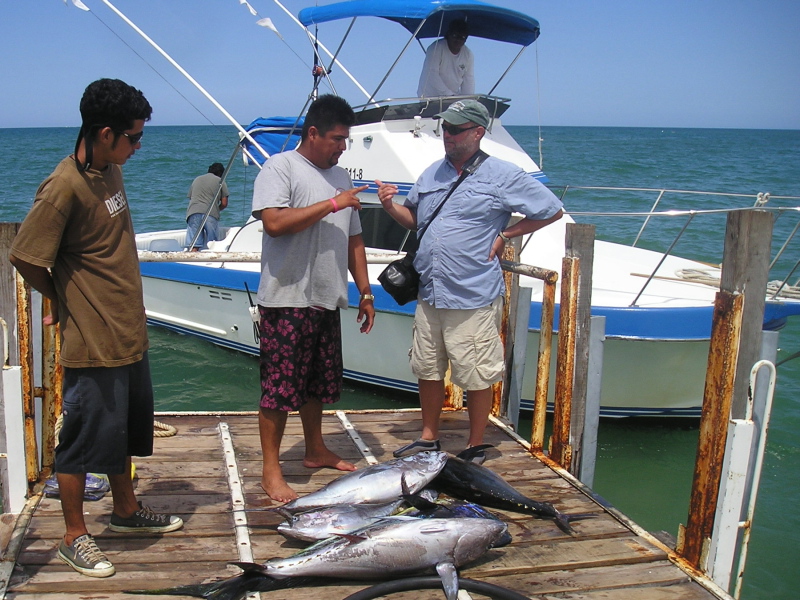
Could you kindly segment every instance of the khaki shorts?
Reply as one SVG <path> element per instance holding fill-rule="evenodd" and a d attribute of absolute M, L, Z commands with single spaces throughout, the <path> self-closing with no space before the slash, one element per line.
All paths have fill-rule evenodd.
<path fill-rule="evenodd" d="M 416 307 L 412 348 L 410 354 L 410 364 L 412 372 L 419 380 L 444 380 L 449 361 L 451 365 L 451 381 L 464 390 L 482 390 L 501 380 L 504 372 L 504 354 L 499 332 L 502 315 L 503 298 L 499 297 L 490 305 L 476 309 L 438 309 L 419 299 Z"/>

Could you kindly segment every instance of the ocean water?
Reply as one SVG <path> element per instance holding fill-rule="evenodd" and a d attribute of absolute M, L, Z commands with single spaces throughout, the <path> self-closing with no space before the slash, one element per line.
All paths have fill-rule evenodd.
<path fill-rule="evenodd" d="M 599 186 L 661 188 L 753 194 L 771 193 L 770 205 L 798 205 L 777 196 L 800 196 L 800 131 L 643 128 L 509 127 L 510 132 L 538 163 L 542 138 L 542 167 L 559 193 L 566 186 Z M 601 422 L 595 490 L 648 530 L 677 533 L 679 522 L 685 524 L 697 441 L 697 421 L 628 419 Z M 796 550 L 800 536 L 800 517 L 797 512 L 800 477 L 800 359 L 779 366 L 778 381 L 742 597 L 748 600 L 795 599 L 800 585 Z M 232 127 L 146 127 L 142 147 L 125 167 L 126 186 L 137 232 L 185 227 L 186 192 L 194 176 L 204 173 L 211 162 L 228 162 L 237 137 Z M 258 398 L 257 360 L 173 333 L 151 329 L 151 358 L 158 405 L 161 410 L 255 410 Z M 0 221 L 19 221 L 26 215 L 39 184 L 74 144 L 77 128 L 0 129 L 0 169 L 7 183 L 0 195 Z M 643 220 L 582 215 L 588 212 L 637 212 L 647 210 L 656 198 L 651 194 L 624 195 L 610 194 L 590 202 L 581 190 L 569 189 L 564 202 L 577 221 L 597 224 L 597 238 L 631 244 Z M 725 217 L 697 220 L 675 249 L 678 254 L 699 260 L 720 261 Z M 237 158 L 228 182 L 231 202 L 221 223 L 236 226 L 247 218 L 255 169 L 246 169 Z M 349 384 L 340 407 L 353 408 L 417 406 L 416 396 Z M 752 200 L 733 196 L 710 198 L 677 194 L 664 197 L 663 208 L 724 208 L 750 205 Z M 665 250 L 684 222 L 649 227 L 641 245 Z M 779 360 L 800 350 L 800 323 L 794 321 L 781 332 Z M 790 225 L 778 219 L 774 238 L 786 238 Z M 799 240 L 793 242 L 795 261 Z"/>

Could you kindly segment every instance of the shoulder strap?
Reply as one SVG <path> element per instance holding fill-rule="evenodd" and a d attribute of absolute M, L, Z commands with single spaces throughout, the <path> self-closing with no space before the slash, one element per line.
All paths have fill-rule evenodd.
<path fill-rule="evenodd" d="M 482 163 L 489 155 L 482 150 L 479 151 L 469 159 L 463 168 L 459 177 L 452 186 L 445 197 L 433 213 L 428 223 L 422 229 L 417 237 L 417 241 L 421 239 L 428 227 L 439 213 L 445 203 L 456 189 L 464 180 L 467 176 L 475 172 Z"/>

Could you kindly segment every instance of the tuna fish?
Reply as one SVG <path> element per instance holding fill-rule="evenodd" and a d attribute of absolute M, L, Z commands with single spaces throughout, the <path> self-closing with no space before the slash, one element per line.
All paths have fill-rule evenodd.
<path fill-rule="evenodd" d="M 419 573 L 436 572 L 441 577 L 447 600 L 455 600 L 458 593 L 458 577 L 456 568 L 475 560 L 495 545 L 507 532 L 507 526 L 499 520 L 474 518 L 452 519 L 421 519 L 402 517 L 390 517 L 347 535 L 333 537 L 315 544 L 287 558 L 274 558 L 261 565 L 250 563 L 234 563 L 245 571 L 241 575 L 219 582 L 137 593 L 187 595 L 218 600 L 239 600 L 249 591 L 262 591 L 315 582 L 322 578 L 369 580 L 399 578 Z"/>
<path fill-rule="evenodd" d="M 400 498 L 404 493 L 413 494 L 423 489 L 442 469 L 447 461 L 447 453 L 438 451 L 426 451 L 410 456 L 391 460 L 351 472 L 346 473 L 318 490 L 284 505 L 281 510 L 295 512 L 335 505 L 380 504 L 394 501 Z"/>
<path fill-rule="evenodd" d="M 395 514 L 406 502 L 402 499 L 392 502 L 377 504 L 338 505 L 294 513 L 279 510 L 287 520 L 277 527 L 278 532 L 286 537 L 311 542 L 326 539 L 335 535 L 345 534 L 366 526 L 381 518 Z"/>
<path fill-rule="evenodd" d="M 486 467 L 468 461 L 470 451 L 480 451 L 488 446 L 479 446 L 464 451 L 457 456 L 448 458 L 446 465 L 431 484 L 432 488 L 441 493 L 488 507 L 539 516 L 553 519 L 558 527 L 571 535 L 575 533 L 570 525 L 570 521 L 594 516 L 590 514 L 566 515 L 558 511 L 551 503 L 534 501 L 520 493 L 501 477 Z"/>

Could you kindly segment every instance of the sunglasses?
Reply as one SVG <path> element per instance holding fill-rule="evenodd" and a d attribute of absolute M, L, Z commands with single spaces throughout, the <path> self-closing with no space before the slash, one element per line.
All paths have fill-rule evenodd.
<path fill-rule="evenodd" d="M 447 123 L 442 123 L 442 129 L 446 132 L 452 136 L 457 136 L 464 132 L 480 127 L 480 125 L 476 125 L 469 127 L 463 129 L 458 126 Z"/>
<path fill-rule="evenodd" d="M 130 134 L 123 132 L 115 132 L 128 138 L 129 142 L 134 146 L 140 142 L 145 132 L 141 131 L 141 132 L 134 134 Z"/>

